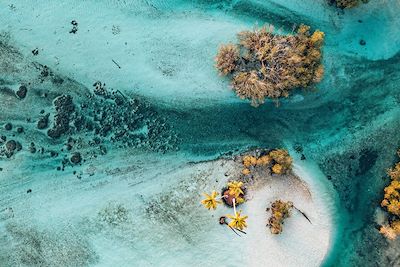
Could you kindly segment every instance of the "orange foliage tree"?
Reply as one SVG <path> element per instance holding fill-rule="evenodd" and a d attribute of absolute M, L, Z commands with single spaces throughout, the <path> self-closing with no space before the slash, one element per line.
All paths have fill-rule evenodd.
<path fill-rule="evenodd" d="M 276 99 L 282 97 L 288 97 L 291 90 L 298 88 L 304 88 L 319 82 L 322 78 L 324 71 L 322 63 L 322 48 L 324 37 L 324 33 L 318 30 L 311 34 L 309 26 L 301 25 L 295 35 L 279 35 L 275 33 L 272 26 L 241 32 L 238 35 L 239 44 L 235 46 L 231 44 L 221 46 L 216 58 L 216 67 L 222 75 L 229 75 L 232 79 L 232 88 L 240 98 L 246 99 L 250 99 L 253 106 L 257 106 L 264 102 L 265 98 L 269 98 Z"/>
<path fill-rule="evenodd" d="M 380 231 L 385 237 L 392 240 L 396 238 L 400 233 L 400 161 L 391 168 L 386 172 L 391 179 L 391 183 L 384 189 L 384 197 L 382 201 L 381 200 L 381 205 L 393 218 L 387 225 L 381 226 Z M 400 158 L 400 149 L 397 153 Z"/>
<path fill-rule="evenodd" d="M 277 149 L 270 152 L 269 155 L 273 160 L 274 164 L 272 168 L 273 173 L 279 174 L 283 174 L 292 169 L 292 163 L 293 161 L 289 154 L 287 150 L 283 149 Z"/>
<path fill-rule="evenodd" d="M 271 205 L 271 216 L 268 221 L 268 225 L 272 234 L 279 234 L 281 233 L 283 229 L 282 225 L 284 221 L 284 219 L 288 218 L 290 215 L 290 211 L 293 207 L 293 203 L 289 201 L 285 202 L 281 200 L 275 200 Z"/>
<path fill-rule="evenodd" d="M 225 45 L 221 45 L 218 53 L 215 59 L 216 63 L 215 67 L 220 71 L 221 75 L 226 75 L 230 73 L 235 69 L 237 62 L 239 59 L 239 51 L 237 47 L 235 45 L 231 44 L 227 44 Z"/>
<path fill-rule="evenodd" d="M 251 174 L 251 170 L 257 167 L 261 167 L 266 166 L 271 168 L 272 173 L 279 174 L 284 174 L 288 172 L 288 171 L 292 169 L 292 163 L 293 161 L 289 154 L 287 150 L 283 149 L 275 149 L 270 151 L 266 154 L 258 157 L 250 155 L 245 155 L 242 160 L 244 168 L 242 171 L 242 175 L 247 175 Z"/>

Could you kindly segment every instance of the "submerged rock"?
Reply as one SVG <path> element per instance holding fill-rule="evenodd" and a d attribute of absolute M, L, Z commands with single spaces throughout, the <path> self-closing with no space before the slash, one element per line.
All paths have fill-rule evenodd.
<path fill-rule="evenodd" d="M 22 145 L 18 142 L 16 142 L 16 151 L 18 151 L 22 150 Z"/>
<path fill-rule="evenodd" d="M 11 123 L 7 123 L 4 125 L 4 129 L 8 131 L 12 130 L 12 124 Z"/>
<path fill-rule="evenodd" d="M 71 163 L 75 164 L 79 164 L 81 162 L 82 158 L 80 153 L 78 152 L 77 152 L 73 154 L 70 159 Z"/>
<path fill-rule="evenodd" d="M 27 87 L 25 85 L 21 85 L 17 91 L 16 94 L 19 97 L 17 98 L 24 99 L 26 97 L 27 93 Z"/>
<path fill-rule="evenodd" d="M 54 138 L 58 138 L 69 130 L 70 118 L 75 109 L 75 107 L 73 103 L 72 98 L 70 95 L 62 95 L 54 100 L 54 105 L 57 113 L 56 114 L 54 118 L 55 122 L 54 120 L 53 128 L 49 129 L 47 133 L 49 137 Z"/>
<path fill-rule="evenodd" d="M 29 150 L 32 154 L 35 153 L 37 152 L 35 151 L 37 151 L 34 143 L 32 142 L 30 145 Z"/>
<path fill-rule="evenodd" d="M 15 150 L 17 147 L 17 145 L 16 141 L 12 140 L 8 140 L 10 141 L 7 141 L 5 145 L 7 150 L 11 152 Z"/>
<path fill-rule="evenodd" d="M 44 129 L 48 127 L 49 119 L 50 114 L 49 113 L 44 116 L 40 118 L 37 124 L 37 128 L 40 129 Z"/>

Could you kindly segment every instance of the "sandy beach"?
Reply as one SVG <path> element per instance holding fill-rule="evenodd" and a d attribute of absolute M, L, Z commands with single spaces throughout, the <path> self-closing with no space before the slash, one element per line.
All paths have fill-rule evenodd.
<path fill-rule="evenodd" d="M 330 246 L 330 241 L 332 237 L 332 216 L 326 202 L 326 198 L 319 192 L 315 185 L 311 187 L 308 183 L 311 182 L 312 177 L 303 175 L 308 175 L 302 165 L 296 165 L 294 173 L 303 179 L 305 178 L 309 181 L 295 179 L 292 177 L 273 177 L 263 186 L 249 190 L 249 196 L 250 200 L 246 203 L 246 207 L 245 211 L 250 215 L 249 222 L 248 235 L 246 241 L 248 248 L 249 261 L 249 266 L 319 266 L 327 253 Z M 269 204 L 277 199 L 281 199 L 285 201 L 292 201 L 295 207 L 304 212 L 311 221 L 312 225 L 299 211 L 292 210 L 292 216 L 285 221 L 283 227 L 283 232 L 279 235 L 272 235 L 269 230 L 265 226 L 270 214 L 265 211 Z"/>
<path fill-rule="evenodd" d="M 215 211 L 207 211 L 200 205 L 201 193 L 220 189 L 240 171 L 240 163 L 231 159 L 223 159 L 198 163 L 188 163 L 176 156 L 165 156 L 160 159 L 125 155 L 119 154 L 112 164 L 97 165 L 95 159 L 80 171 L 81 176 L 79 180 L 67 173 L 56 177 L 50 173 L 39 180 L 35 174 L 20 173 L 18 177 L 25 177 L 33 191 L 30 195 L 21 195 L 16 188 L 8 187 L 7 195 L 12 201 L 2 208 L 1 234 L 15 240 L 4 253 L 15 263 L 26 260 L 28 250 L 42 261 L 56 266 L 68 261 L 96 266 L 129 266 L 133 261 L 143 266 L 164 266 L 192 264 L 196 266 L 212 266 L 219 262 L 229 262 L 231 266 L 318 266 L 328 251 L 332 227 L 330 209 L 322 195 L 318 194 L 315 185 L 309 185 L 311 177 L 306 181 L 284 176 L 270 177 L 248 188 L 248 201 L 238 208 L 249 216 L 247 234 L 237 237 L 228 227 L 217 224 L 219 216 L 233 213 L 232 209 L 222 206 Z M 312 225 L 296 210 L 286 221 L 282 235 L 272 235 L 265 225 L 269 214 L 264 210 L 276 198 L 293 201 L 295 206 L 305 212 L 312 222 Z M 38 252 L 32 241 L 20 227 L 30 230 L 36 241 L 43 247 Z M 299 176 L 306 173 L 301 165 L 296 164 L 295 171 Z M 3 178 L 3 189 L 12 182 Z M 9 212 L 6 207 L 12 207 L 13 216 L 6 216 Z M 86 255 L 87 262 L 82 259 L 82 255 Z"/>

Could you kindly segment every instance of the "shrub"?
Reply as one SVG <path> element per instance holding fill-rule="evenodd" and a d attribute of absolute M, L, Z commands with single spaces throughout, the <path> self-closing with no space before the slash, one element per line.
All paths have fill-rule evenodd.
<path fill-rule="evenodd" d="M 247 155 L 243 157 L 243 165 L 247 168 L 251 167 L 252 165 L 253 167 L 257 165 L 257 158 L 255 156 L 251 156 Z"/>
<path fill-rule="evenodd" d="M 242 174 L 247 175 L 251 174 L 251 170 L 253 170 L 259 167 L 266 167 L 271 168 L 271 171 L 276 174 L 283 174 L 292 169 L 292 159 L 289 154 L 287 150 L 281 149 L 275 149 L 268 152 L 268 154 L 261 155 L 257 157 L 256 156 L 248 155 L 244 156 L 242 160 L 243 162 L 244 169 L 242 169 Z"/>
<path fill-rule="evenodd" d="M 221 46 L 217 55 L 215 59 L 216 63 L 216 67 L 220 72 L 221 75 L 226 75 L 230 73 L 235 69 L 237 62 L 239 59 L 239 51 L 237 47 L 235 45 L 231 44 L 226 44 L 228 45 L 221 45 Z"/>
<path fill-rule="evenodd" d="M 284 221 L 284 219 L 288 218 L 290 215 L 290 211 L 293 207 L 293 203 L 289 201 L 285 202 L 281 200 L 275 200 L 271 205 L 271 216 L 268 221 L 268 225 L 272 234 L 279 234 L 283 231 L 282 225 Z"/>
<path fill-rule="evenodd" d="M 272 169 L 273 173 L 277 174 L 281 174 L 283 173 L 283 169 L 282 165 L 281 165 L 277 163 L 273 165 Z"/>
<path fill-rule="evenodd" d="M 244 168 L 243 170 L 242 168 L 242 174 L 244 175 L 248 175 L 252 172 L 247 168 Z"/>
<path fill-rule="evenodd" d="M 292 163 L 293 161 L 289 154 L 287 150 L 283 149 L 278 149 L 270 152 L 269 155 L 271 157 L 274 162 L 274 164 L 272 168 L 272 171 L 277 174 L 282 174 L 292 169 Z"/>
<path fill-rule="evenodd" d="M 236 46 L 231 44 L 221 46 L 216 59 L 217 63 L 216 68 L 224 75 L 231 74 L 232 82 L 232 88 L 241 99 L 250 99 L 253 106 L 257 106 L 264 102 L 265 98 L 277 99 L 283 97 L 288 97 L 291 90 L 298 88 L 305 88 L 319 82 L 322 78 L 324 72 L 321 61 L 322 55 L 321 51 L 324 38 L 324 33 L 318 30 L 311 34 L 309 26 L 301 25 L 295 35 L 290 35 L 284 36 L 273 33 L 273 26 L 241 32 L 237 35 L 239 42 Z"/>
<path fill-rule="evenodd" d="M 392 181 L 390 185 L 386 186 L 384 190 L 385 194 L 384 193 L 384 198 L 381 203 L 381 206 L 387 208 L 388 212 L 395 215 L 400 216 L 400 182 L 398 181 Z"/>
<path fill-rule="evenodd" d="M 391 240 L 394 240 L 400 233 L 400 221 L 396 220 L 397 221 L 393 221 L 388 225 L 381 226 L 379 232 L 387 238 Z"/>
<path fill-rule="evenodd" d="M 388 173 L 388 174 L 392 180 L 400 180 L 400 162 L 397 163 L 393 166 L 395 167 L 390 168 L 387 173 Z M 400 158 L 400 150 L 398 150 L 397 153 Z"/>

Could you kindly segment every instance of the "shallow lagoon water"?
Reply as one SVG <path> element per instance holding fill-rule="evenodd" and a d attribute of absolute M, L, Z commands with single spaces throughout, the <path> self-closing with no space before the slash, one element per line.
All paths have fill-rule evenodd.
<path fill-rule="evenodd" d="M 65 1 L 59 4 L 52 1 L 5 1 L 1 4 L 1 87 L 1 121 L 12 121 L 14 125 L 24 125 L 25 133 L 16 137 L 25 145 L 23 150 L 12 159 L 1 159 L 1 204 L 2 216 L 0 245 L 19 249 L 19 256 L 6 249 L 0 256 L 0 261 L 11 266 L 19 260 L 28 265 L 111 265 L 118 260 L 101 256 L 112 242 L 125 241 L 127 245 L 115 244 L 116 254 L 126 259 L 125 264 L 131 261 L 143 266 L 149 265 L 148 258 L 157 253 L 164 257 L 166 266 L 180 257 L 179 264 L 186 264 L 201 259 L 210 249 L 197 247 L 188 254 L 186 243 L 195 242 L 205 237 L 194 229 L 202 224 L 195 224 L 184 232 L 192 235 L 176 237 L 180 216 L 173 226 L 160 226 L 142 227 L 134 223 L 135 218 L 125 217 L 133 221 L 117 229 L 98 224 L 92 212 L 114 208 L 120 203 L 131 203 L 127 210 L 141 210 L 154 192 L 160 192 L 170 177 L 157 180 L 159 174 L 154 170 L 154 179 L 143 181 L 128 164 L 127 155 L 138 154 L 132 161 L 151 162 L 152 157 L 171 160 L 167 157 L 107 143 L 108 155 L 93 160 L 88 166 L 76 169 L 82 180 L 71 174 L 72 170 L 56 171 L 60 159 L 45 155 L 35 159 L 26 149 L 31 141 L 58 149 L 63 144 L 51 143 L 25 121 L 27 116 L 38 117 L 41 109 L 50 110 L 51 101 L 30 94 L 22 103 L 6 93 L 5 87 L 17 88 L 21 82 L 33 81 L 33 88 L 56 94 L 71 90 L 80 103 L 95 81 L 99 80 L 128 96 L 135 94 L 146 99 L 160 118 L 164 118 L 179 138 L 179 153 L 171 152 L 177 163 L 215 159 L 221 155 L 234 154 L 256 147 L 302 146 L 306 161 L 315 163 L 325 176 L 325 185 L 334 189 L 331 197 L 337 200 L 334 208 L 335 236 L 325 262 L 326 266 L 395 266 L 399 264 L 395 254 L 398 244 L 394 242 L 388 243 L 376 232 L 374 217 L 386 182 L 385 171 L 392 162 L 399 143 L 400 121 L 399 20 L 400 3 L 396 1 L 374 1 L 353 10 L 340 11 L 322 1 Z M 327 33 L 324 51 L 325 77 L 315 92 L 298 92 L 303 98 L 294 97 L 282 101 L 279 108 L 269 102 L 256 109 L 236 98 L 229 88 L 228 82 L 217 75 L 213 67 L 213 58 L 220 42 L 234 41 L 236 32 L 257 24 L 271 23 L 283 32 L 290 32 L 293 25 L 304 22 Z M 46 65 L 66 81 L 62 86 L 50 81 L 35 81 L 40 72 L 31 62 Z M 236 259 L 227 248 L 214 258 L 210 258 L 206 265 L 218 260 Z M 138 247 L 128 240 L 108 238 L 128 233 L 144 242 Z M 152 248 L 152 242 L 164 238 L 172 239 L 175 249 L 162 246 Z M 16 223 L 11 224 L 5 209 L 14 205 Z M 95 243 L 85 240 L 89 231 L 101 231 Z M 39 242 L 43 248 L 41 253 L 25 245 L 30 242 Z M 72 19 L 78 22 L 77 34 L 70 34 Z M 99 166 L 106 162 L 110 170 L 101 176 Z M 24 194 L 29 187 L 38 196 Z M 137 193 L 131 186 L 136 184 L 142 185 Z M 30 52 L 36 48 L 40 51 L 36 57 Z M 365 47 L 359 44 L 361 38 L 366 41 Z M 137 254 L 132 254 L 131 246 L 135 247 Z M 30 258 L 20 258 L 24 252 Z M 40 199 L 48 194 L 48 200 Z"/>

